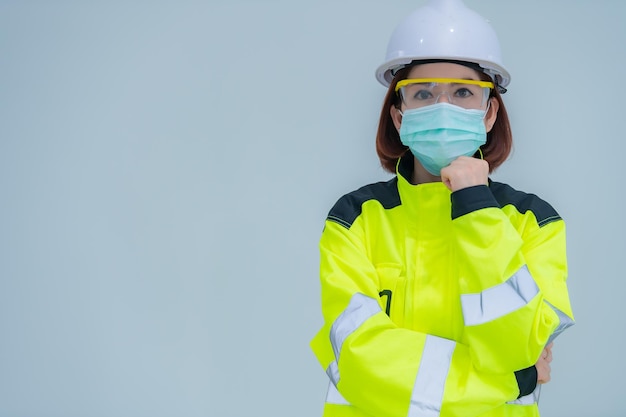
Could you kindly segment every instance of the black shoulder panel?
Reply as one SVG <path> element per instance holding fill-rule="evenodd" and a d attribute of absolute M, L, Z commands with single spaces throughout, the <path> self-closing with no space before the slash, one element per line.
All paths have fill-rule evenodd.
<path fill-rule="evenodd" d="M 490 186 L 491 191 L 501 207 L 508 205 L 513 205 L 520 213 L 524 213 L 530 211 L 534 214 L 539 226 L 541 227 L 554 221 L 561 220 L 560 216 L 550 204 L 533 194 L 529 194 L 515 189 L 506 184 L 491 181 Z"/>
<path fill-rule="evenodd" d="M 367 201 L 372 200 L 376 200 L 386 209 L 391 209 L 401 204 L 401 202 L 397 186 L 397 178 L 395 177 L 387 182 L 380 182 L 368 185 L 341 197 L 330 211 L 326 219 L 335 222 L 349 229 L 358 216 L 362 213 L 362 205 Z"/>

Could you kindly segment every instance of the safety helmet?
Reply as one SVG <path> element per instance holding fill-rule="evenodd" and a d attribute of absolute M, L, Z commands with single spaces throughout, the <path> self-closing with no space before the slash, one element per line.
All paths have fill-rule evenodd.
<path fill-rule="evenodd" d="M 424 60 L 446 60 L 473 63 L 481 67 L 503 91 L 510 81 L 510 75 L 502 63 L 499 41 L 494 30 L 487 20 L 474 11 L 466 7 L 461 0 L 430 0 L 427 4 L 408 15 L 395 29 L 388 43 L 385 62 L 376 71 L 376 79 L 387 88 L 390 84 L 396 71 L 415 61 Z"/>

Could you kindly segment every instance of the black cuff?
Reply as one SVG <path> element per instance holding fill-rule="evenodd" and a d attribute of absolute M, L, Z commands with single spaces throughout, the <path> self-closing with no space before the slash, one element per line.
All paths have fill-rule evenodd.
<path fill-rule="evenodd" d="M 538 376 L 537 371 L 534 365 L 533 366 L 514 372 L 517 382 L 520 393 L 519 398 L 527 395 L 532 393 L 535 389 L 537 385 L 537 380 Z"/>
<path fill-rule="evenodd" d="M 456 191 L 451 194 L 452 212 L 452 220 L 479 209 L 490 207 L 500 207 L 490 189 L 487 185 L 478 185 Z"/>

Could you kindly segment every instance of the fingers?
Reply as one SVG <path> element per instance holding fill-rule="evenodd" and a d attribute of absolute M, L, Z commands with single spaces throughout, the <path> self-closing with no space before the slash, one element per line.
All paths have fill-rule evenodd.
<path fill-rule="evenodd" d="M 548 362 L 548 363 L 552 361 L 553 357 L 552 352 L 553 342 L 548 345 L 544 349 L 542 352 L 542 358 Z"/>
<path fill-rule="evenodd" d="M 543 350 L 535 366 L 536 366 L 538 377 L 537 383 L 542 384 L 548 383 L 551 379 L 551 368 L 550 363 L 553 359 L 552 352 L 553 343 L 549 343 Z"/>
<path fill-rule="evenodd" d="M 453 192 L 465 188 L 477 185 L 484 185 L 488 183 L 489 165 L 486 161 L 469 157 L 461 156 L 455 160 L 449 165 L 441 170 L 440 175 L 444 184 Z"/>
<path fill-rule="evenodd" d="M 537 382 L 540 384 L 544 384 L 550 381 L 551 377 L 551 368 L 548 360 L 543 356 L 544 351 L 535 366 L 537 371 Z"/>
<path fill-rule="evenodd" d="M 543 384 L 548 383 L 551 379 L 551 369 L 550 365 L 546 362 L 543 362 L 541 365 L 537 364 L 538 377 L 538 381 L 536 381 L 540 384 Z"/>
<path fill-rule="evenodd" d="M 545 349 L 542 351 L 541 358 L 541 359 L 549 363 L 552 361 L 552 354 L 550 350 Z"/>

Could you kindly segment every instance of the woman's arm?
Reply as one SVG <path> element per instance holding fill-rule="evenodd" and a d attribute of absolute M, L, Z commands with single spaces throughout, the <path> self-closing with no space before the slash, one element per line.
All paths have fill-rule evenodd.
<path fill-rule="evenodd" d="M 311 344 L 319 361 L 346 402 L 371 414 L 382 417 L 420 415 L 419 410 L 439 410 L 442 416 L 477 416 L 517 398 L 521 392 L 513 369 L 501 372 L 486 371 L 477 369 L 468 346 L 435 336 L 397 327 L 385 313 L 378 292 L 376 270 L 367 257 L 364 246 L 365 236 L 358 218 L 349 229 L 331 221 L 327 222 L 320 242 L 321 264 L 322 308 L 325 324 Z M 409 414 L 409 409 L 413 409 L 414 414 Z"/>
<path fill-rule="evenodd" d="M 547 204 L 533 196 L 530 203 L 525 203 L 523 212 L 513 204 L 501 207 L 488 186 L 473 186 L 452 193 L 452 214 L 456 245 L 465 331 L 473 360 L 479 370 L 497 373 L 521 369 L 536 363 L 542 351 L 555 336 L 573 323 L 566 282 L 567 270 L 565 247 L 565 225 L 558 215 L 547 216 Z M 510 221 L 512 217 L 516 218 L 517 226 Z"/>

